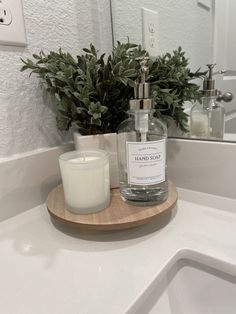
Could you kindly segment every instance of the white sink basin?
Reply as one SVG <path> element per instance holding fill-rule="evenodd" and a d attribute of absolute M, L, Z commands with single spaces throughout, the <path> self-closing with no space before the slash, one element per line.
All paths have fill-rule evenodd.
<path fill-rule="evenodd" d="M 128 312 L 129 314 L 133 313 L 138 314 L 225 314 L 236 314 L 236 277 L 210 267 L 188 259 L 179 259 L 173 266 L 162 273 L 154 283 L 148 288 L 144 294 Z"/>

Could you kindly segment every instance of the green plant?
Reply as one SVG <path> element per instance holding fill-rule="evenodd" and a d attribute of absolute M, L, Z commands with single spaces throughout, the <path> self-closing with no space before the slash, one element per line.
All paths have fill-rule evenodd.
<path fill-rule="evenodd" d="M 106 59 L 103 53 L 100 57 L 94 46 L 91 44 L 89 49 L 83 49 L 84 54 L 80 55 L 75 59 L 68 53 L 60 52 L 51 52 L 47 55 L 42 51 L 38 54 L 33 54 L 33 59 L 21 60 L 24 64 L 20 71 L 29 70 L 41 79 L 46 89 L 56 99 L 57 115 L 57 125 L 60 130 L 68 130 L 74 123 L 81 134 L 93 134 L 115 132 L 119 124 L 126 117 L 128 108 L 128 100 L 133 96 L 133 88 L 138 75 L 136 58 L 148 54 L 140 45 L 128 43 L 122 44 L 118 42 L 116 47 L 114 47 L 112 52 Z M 150 70 L 148 80 L 150 81 L 152 94 L 155 100 L 156 116 L 163 118 L 173 118 L 180 129 L 186 131 L 186 126 L 187 116 L 183 111 L 183 105 L 184 101 L 197 99 L 200 97 L 199 86 L 190 82 L 192 79 L 201 77 L 202 73 L 198 71 L 193 74 L 188 68 L 188 60 L 184 57 L 185 53 L 180 48 L 171 55 L 169 53 L 150 62 Z"/>
<path fill-rule="evenodd" d="M 151 92 L 156 104 L 156 116 L 164 119 L 173 118 L 176 124 L 182 131 L 187 132 L 187 124 L 188 116 L 184 111 L 184 102 L 188 101 L 192 102 L 198 100 L 202 97 L 202 93 L 200 90 L 200 86 L 192 82 L 195 79 L 203 78 L 207 72 L 201 72 L 199 68 L 197 71 L 193 72 L 188 68 L 189 60 L 185 57 L 185 53 L 180 46 L 177 50 L 173 51 L 173 54 L 167 53 L 164 55 L 158 57 L 150 63 L 150 68 L 148 81 L 151 83 Z"/>
<path fill-rule="evenodd" d="M 83 49 L 85 54 L 77 56 L 76 61 L 69 53 L 57 52 L 51 52 L 47 55 L 42 51 L 37 55 L 33 55 L 34 61 L 28 59 L 25 61 L 21 71 L 29 69 L 33 73 L 37 74 L 42 80 L 48 92 L 56 99 L 57 111 L 57 125 L 60 130 L 68 130 L 73 123 L 77 126 L 81 134 L 90 134 L 114 132 L 121 121 L 126 117 L 126 113 L 128 106 L 127 100 L 132 96 L 132 88 L 136 75 L 133 56 L 141 55 L 144 53 L 138 45 L 127 44 L 118 44 L 106 60 L 104 54 L 99 57 L 94 46 L 90 44 L 90 49 Z"/>

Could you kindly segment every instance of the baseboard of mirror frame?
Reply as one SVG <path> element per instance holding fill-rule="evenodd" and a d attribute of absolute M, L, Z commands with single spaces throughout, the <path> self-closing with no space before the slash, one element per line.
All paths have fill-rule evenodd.
<path fill-rule="evenodd" d="M 184 139 L 168 139 L 168 177 L 177 187 L 221 196 L 231 198 L 236 198 L 236 190 L 234 181 L 236 177 L 236 143 L 230 143 L 186 140 Z M 44 203 L 49 192 L 52 188 L 61 182 L 58 160 L 59 155 L 75 148 L 71 142 L 62 146 L 34 151 L 29 153 L 3 159 L 0 160 L 0 221 L 4 220 Z"/>

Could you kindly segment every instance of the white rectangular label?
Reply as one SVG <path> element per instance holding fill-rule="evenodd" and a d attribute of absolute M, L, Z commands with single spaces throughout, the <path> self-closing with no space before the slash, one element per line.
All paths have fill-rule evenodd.
<path fill-rule="evenodd" d="M 140 185 L 152 185 L 160 183 L 165 181 L 166 150 L 166 141 L 164 138 L 163 140 L 148 142 L 126 142 L 127 163 L 128 181 L 129 184 Z"/>

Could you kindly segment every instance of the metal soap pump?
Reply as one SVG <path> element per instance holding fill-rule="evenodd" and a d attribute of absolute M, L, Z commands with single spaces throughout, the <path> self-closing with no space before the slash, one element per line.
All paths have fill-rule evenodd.
<path fill-rule="evenodd" d="M 120 191 L 121 197 L 125 202 L 140 206 L 143 206 L 160 203 L 166 200 L 168 193 L 168 182 L 166 172 L 166 152 L 167 130 L 166 126 L 159 120 L 153 116 L 154 111 L 154 102 L 150 95 L 150 87 L 147 81 L 149 66 L 148 68 L 149 57 L 143 57 L 136 60 L 139 62 L 139 74 L 134 91 L 134 99 L 129 100 L 129 118 L 121 123 L 118 129 L 118 154 L 120 181 Z"/>

